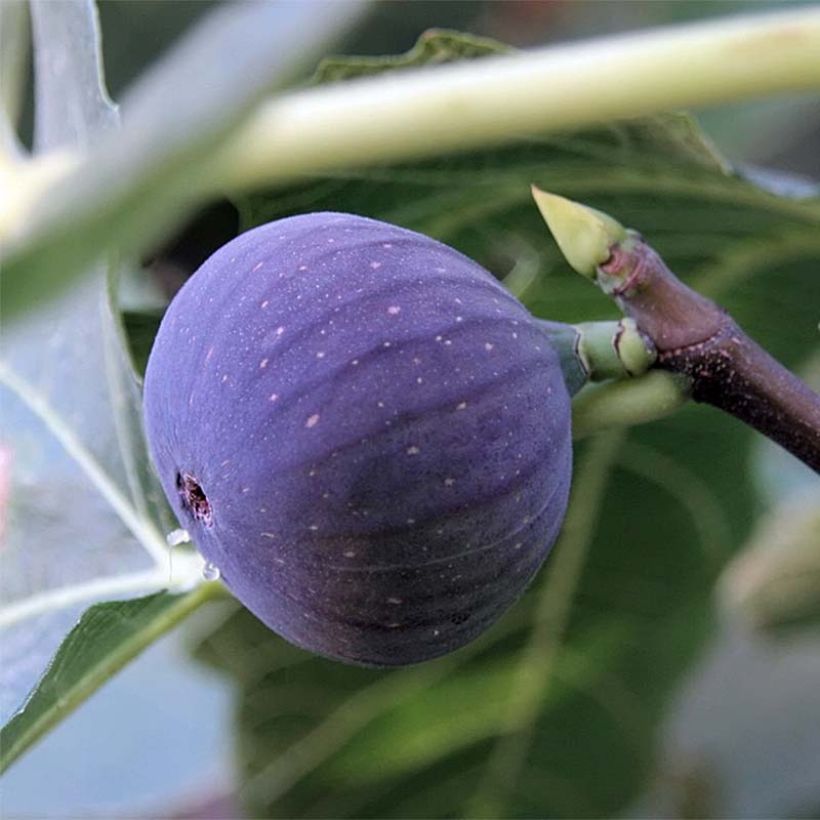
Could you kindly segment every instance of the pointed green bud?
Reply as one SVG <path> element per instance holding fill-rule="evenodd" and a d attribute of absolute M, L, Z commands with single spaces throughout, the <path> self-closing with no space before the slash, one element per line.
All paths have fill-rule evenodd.
<path fill-rule="evenodd" d="M 594 280 L 597 267 L 609 258 L 611 247 L 627 238 L 627 230 L 611 217 L 606 214 L 568 199 L 543 191 L 533 185 L 531 189 L 534 200 L 567 261 L 577 272 Z"/>

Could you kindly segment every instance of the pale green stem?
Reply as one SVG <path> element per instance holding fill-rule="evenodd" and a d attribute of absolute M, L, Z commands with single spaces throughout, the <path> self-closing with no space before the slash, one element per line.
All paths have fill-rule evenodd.
<path fill-rule="evenodd" d="M 279 96 L 259 108 L 202 169 L 197 190 L 189 190 L 191 206 L 232 189 L 251 188 L 334 171 L 495 144 L 521 137 L 687 106 L 700 106 L 770 94 L 820 89 L 820 8 L 805 8 L 779 13 L 706 22 L 480 60 L 461 65 L 439 66 L 297 91 Z M 86 176 L 94 177 L 95 156 L 68 152 L 43 155 L 6 177 L 0 197 L 0 239 L 7 260 L 13 260 L 54 239 L 58 248 L 64 246 L 70 261 L 60 280 L 64 284 L 74 265 L 90 261 L 75 249 L 107 229 L 96 221 L 87 235 L 61 234 L 71 214 L 48 212 L 47 203 L 66 201 L 57 196 L 72 175 L 71 188 L 80 189 Z M 11 286 L 3 310 L 16 310 Z M 19 279 L 23 272 L 12 265 L 7 277 Z M 36 251 L 29 265 L 38 266 Z"/>
<path fill-rule="evenodd" d="M 597 123 L 682 108 L 705 106 L 786 92 L 820 89 L 820 8 L 814 7 L 778 13 L 711 21 L 553 47 L 512 55 L 313 88 L 280 97 L 261 107 L 218 156 L 206 175 L 210 187 L 244 188 L 347 167 L 400 160 L 497 143 L 523 135 L 576 128 Z"/>
<path fill-rule="evenodd" d="M 776 13 L 709 21 L 519 53 L 306 89 L 282 95 L 261 106 L 203 170 L 199 200 L 230 189 L 251 188 L 325 172 L 485 146 L 527 135 L 563 130 L 685 107 L 700 107 L 780 93 L 820 89 L 820 9 L 814 7 Z M 51 162 L 48 153 L 30 164 L 0 220 L 0 239 L 24 246 L 38 203 L 83 162 L 78 154 L 70 154 L 46 175 L 32 172 L 41 164 Z"/>
<path fill-rule="evenodd" d="M 589 322 L 573 325 L 538 319 L 538 324 L 559 356 L 560 365 L 570 396 L 574 396 L 589 382 L 598 382 L 613 379 L 617 380 L 634 378 L 643 374 L 654 364 L 656 356 L 654 348 L 638 329 L 633 321 L 626 319 L 618 321 L 605 321 Z"/>

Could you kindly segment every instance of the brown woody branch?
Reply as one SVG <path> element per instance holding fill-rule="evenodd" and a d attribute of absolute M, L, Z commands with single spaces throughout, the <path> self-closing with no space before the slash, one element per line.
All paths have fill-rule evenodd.
<path fill-rule="evenodd" d="M 693 399 L 722 409 L 753 427 L 779 444 L 820 474 L 820 397 L 751 339 L 723 309 L 685 285 L 670 271 L 657 253 L 637 234 L 630 232 L 627 238 L 612 247 L 610 258 L 598 266 L 598 282 L 653 341 L 658 351 L 657 367 L 687 376 L 691 381 Z"/>

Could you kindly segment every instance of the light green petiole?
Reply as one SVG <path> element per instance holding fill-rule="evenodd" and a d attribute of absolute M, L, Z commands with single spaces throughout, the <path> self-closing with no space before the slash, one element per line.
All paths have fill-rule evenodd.
<path fill-rule="evenodd" d="M 572 325 L 542 320 L 539 324 L 558 353 L 565 380 L 570 394 L 574 395 L 588 383 L 632 378 L 644 374 L 654 363 L 656 356 L 654 348 L 630 318 L 617 321 L 590 322 Z"/>

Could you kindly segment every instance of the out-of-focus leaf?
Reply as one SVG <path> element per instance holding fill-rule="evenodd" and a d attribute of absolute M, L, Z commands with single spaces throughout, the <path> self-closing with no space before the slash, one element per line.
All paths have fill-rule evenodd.
<path fill-rule="evenodd" d="M 83 1 L 57 4 L 43 0 L 31 0 L 34 46 L 35 84 L 35 151 L 39 153 L 64 147 L 87 148 L 119 124 L 118 115 L 106 92 L 100 54 L 100 37 L 95 3 Z"/>
<path fill-rule="evenodd" d="M 262 96 L 293 77 L 295 72 L 345 29 L 364 10 L 363 0 L 321 3 L 248 3 L 219 8 L 130 91 L 122 106 L 123 131 L 100 143 L 27 219 L 25 238 L 5 250 L 2 302 L 6 317 L 63 288 L 100 254 L 100 248 L 143 249 L 182 220 L 195 200 L 207 170 L 207 153 L 236 126 Z M 43 7 L 85 5 L 71 3 L 51 4 L 44 2 Z M 77 51 L 84 54 L 89 45 L 84 41 Z M 71 116 L 78 114 L 72 103 Z"/>
<path fill-rule="evenodd" d="M 123 321 L 133 365 L 136 372 L 140 378 L 144 375 L 148 357 L 162 317 L 161 311 L 154 312 L 136 311 L 125 311 L 123 315 Z"/>
<path fill-rule="evenodd" d="M 139 393 L 111 305 L 108 268 L 97 265 L 79 286 L 4 331 L 0 378 L 4 418 L 4 470 L 10 473 L 6 539 L 3 545 L 0 621 L 3 625 L 2 718 L 6 719 L 33 685 L 83 605 L 105 597 L 100 581 L 124 588 L 121 579 L 129 576 L 144 585 L 130 585 L 130 594 L 158 589 L 171 580 L 163 534 L 170 526 L 166 504 L 150 466 L 142 433 Z M 115 123 L 103 84 L 98 58 L 99 41 L 93 3 L 36 3 L 34 17 L 40 74 L 36 91 L 39 143 L 50 146 L 90 145 Z M 48 601 L 71 602 L 62 610 L 48 605 Z M 65 116 L 65 100 L 72 100 L 72 117 Z M 90 590 L 84 600 L 76 591 L 83 588 Z"/>
<path fill-rule="evenodd" d="M 214 594 L 215 585 L 203 585 L 189 593 L 173 594 L 162 592 L 136 599 L 98 604 L 88 609 L 64 640 L 27 701 L 0 732 L 0 773 L 4 770 L 38 739 L 73 710 L 115 673 Z"/>
<path fill-rule="evenodd" d="M 623 809 L 647 780 L 663 710 L 712 627 L 711 589 L 725 561 L 745 542 L 759 510 L 747 464 L 754 434 L 710 409 L 692 406 L 666 420 L 579 445 L 572 508 L 560 543 L 525 598 L 479 641 L 449 657 L 418 667 L 386 672 L 346 668 L 290 648 L 243 611 L 232 616 L 201 648 L 202 655 L 234 677 L 241 691 L 239 754 L 242 795 L 251 816 L 293 817 L 603 816 Z M 813 274 L 820 259 L 820 202 L 783 200 L 731 174 L 688 116 L 668 115 L 456 157 L 329 177 L 245 202 L 247 226 L 301 211 L 340 210 L 385 219 L 442 239 L 482 263 L 500 278 L 537 258 L 538 275 L 527 276 L 521 295 L 537 316 L 570 322 L 614 316 L 615 309 L 593 286 L 567 269 L 530 200 L 530 183 L 583 201 L 642 231 L 683 278 L 722 302 L 773 353 L 792 366 L 816 348 L 820 279 Z M 329 75 L 339 81 L 343 63 Z M 371 59 L 360 70 L 375 70 Z"/>
<path fill-rule="evenodd" d="M 29 25 L 27 5 L 24 0 L 8 0 L 0 4 L 0 132 L 0 146 L 14 157 L 22 152 L 15 131 L 22 104 L 29 49 L 28 29 Z"/>
<path fill-rule="evenodd" d="M 765 517 L 747 548 L 728 568 L 722 580 L 722 598 L 730 612 L 737 614 L 761 631 L 773 632 L 820 625 L 820 493 L 790 502 L 784 502 Z"/>
<path fill-rule="evenodd" d="M 352 57 L 336 56 L 326 58 L 320 62 L 313 79 L 315 83 L 321 84 L 380 74 L 386 72 L 488 56 L 512 50 L 495 40 L 442 29 L 430 29 L 420 36 L 415 46 L 407 52 L 393 57 Z"/>
<path fill-rule="evenodd" d="M 820 482 L 815 472 L 768 441 L 761 441 L 754 452 L 758 480 L 769 506 L 743 550 L 725 569 L 718 589 L 720 601 L 728 615 L 763 633 L 791 638 L 801 628 L 816 629 L 820 622 Z M 799 372 L 802 377 L 814 390 L 820 389 L 820 349 Z"/>

